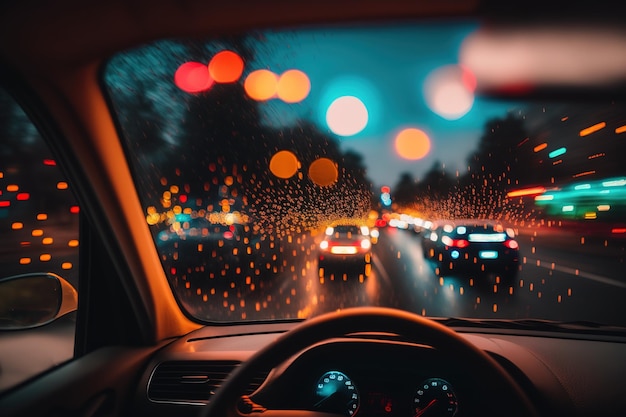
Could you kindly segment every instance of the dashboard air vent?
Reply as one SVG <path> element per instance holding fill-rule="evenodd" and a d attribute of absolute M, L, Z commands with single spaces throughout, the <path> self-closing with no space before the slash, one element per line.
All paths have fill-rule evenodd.
<path fill-rule="evenodd" d="M 206 404 L 214 393 L 228 376 L 240 363 L 236 361 L 172 361 L 159 364 L 153 372 L 148 387 L 148 396 L 150 400 L 158 402 Z M 267 373 L 255 377 L 244 394 L 249 394 L 256 390 L 265 379 Z"/>

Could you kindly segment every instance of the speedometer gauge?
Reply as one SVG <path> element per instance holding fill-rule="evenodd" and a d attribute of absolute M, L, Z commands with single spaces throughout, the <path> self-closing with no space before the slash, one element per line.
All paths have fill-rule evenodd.
<path fill-rule="evenodd" d="M 340 413 L 348 416 L 352 416 L 358 411 L 359 405 L 359 394 L 357 389 L 350 378 L 345 374 L 339 371 L 328 371 L 319 378 L 315 391 L 316 401 L 314 405 L 317 410 L 329 412 Z"/>
<path fill-rule="evenodd" d="M 457 399 L 450 383 L 443 379 L 439 378 L 429 378 L 421 383 L 417 389 L 414 398 L 414 408 L 415 410 L 414 417 L 441 416 L 453 417 L 457 411 Z"/>

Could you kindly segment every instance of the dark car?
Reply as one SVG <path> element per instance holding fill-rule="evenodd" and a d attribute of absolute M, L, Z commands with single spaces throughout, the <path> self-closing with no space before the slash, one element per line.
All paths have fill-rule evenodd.
<path fill-rule="evenodd" d="M 364 274 L 371 264 L 372 248 L 372 237 L 370 233 L 370 229 L 365 225 L 337 225 L 333 226 L 328 226 L 325 230 L 324 236 L 319 244 L 318 257 L 318 266 L 322 274 L 328 269 L 337 270 L 347 270 L 351 268 L 359 268 Z"/>
<path fill-rule="evenodd" d="M 469 270 L 489 272 L 498 272 L 510 277 L 516 274 L 519 262 L 519 246 L 514 229 L 496 221 L 467 219 L 469 220 L 440 221 L 434 222 L 431 228 L 423 233 L 423 248 L 425 257 L 432 259 L 445 271 L 465 271 Z"/>

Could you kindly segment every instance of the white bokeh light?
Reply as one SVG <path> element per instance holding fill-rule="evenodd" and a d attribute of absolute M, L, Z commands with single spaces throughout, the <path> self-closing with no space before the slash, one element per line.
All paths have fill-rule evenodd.
<path fill-rule="evenodd" d="M 426 102 L 431 110 L 444 118 L 451 120 L 459 119 L 471 110 L 474 102 L 474 97 L 473 93 L 464 82 L 463 71 L 459 66 L 454 65 L 450 65 L 434 70 L 426 79 L 424 85 L 424 91 Z"/>
<path fill-rule="evenodd" d="M 342 96 L 333 101 L 326 112 L 326 123 L 333 133 L 342 136 L 352 136 L 362 131 L 367 125 L 369 117 L 367 108 L 361 100 L 353 96 Z"/>

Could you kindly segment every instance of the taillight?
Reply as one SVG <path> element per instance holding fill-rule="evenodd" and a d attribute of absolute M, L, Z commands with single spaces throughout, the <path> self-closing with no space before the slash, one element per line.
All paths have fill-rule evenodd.
<path fill-rule="evenodd" d="M 371 248 L 371 243 L 369 239 L 364 239 L 362 240 L 360 245 L 362 249 L 367 250 Z"/>
<path fill-rule="evenodd" d="M 518 249 L 519 247 L 519 245 L 517 241 L 515 240 L 508 240 L 504 242 L 504 244 L 505 246 L 510 249 Z"/>
<path fill-rule="evenodd" d="M 460 248 L 465 248 L 469 246 L 469 241 L 464 239 L 453 239 L 448 236 L 443 236 L 441 240 L 446 246 Z"/>

